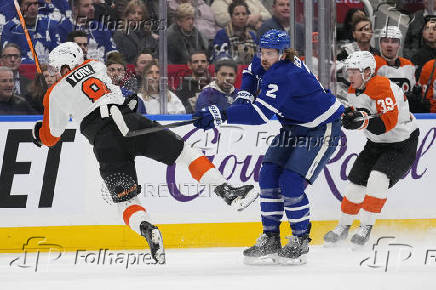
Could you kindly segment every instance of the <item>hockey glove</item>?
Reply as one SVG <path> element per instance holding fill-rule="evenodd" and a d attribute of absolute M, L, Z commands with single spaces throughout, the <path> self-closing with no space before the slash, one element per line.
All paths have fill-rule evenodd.
<path fill-rule="evenodd" d="M 369 122 L 368 115 L 365 111 L 356 110 L 356 111 L 349 112 L 343 115 L 342 120 L 342 126 L 345 128 L 350 130 L 363 129 L 367 127 Z"/>
<path fill-rule="evenodd" d="M 32 131 L 32 141 L 36 146 L 41 147 L 43 145 L 40 139 L 39 132 L 39 131 L 42 126 L 42 121 L 37 121 L 34 126 L 34 127 Z"/>
<path fill-rule="evenodd" d="M 125 99 L 123 105 L 127 106 L 131 111 L 137 111 L 138 105 L 138 98 L 137 94 L 130 94 L 132 95 L 128 95 Z"/>
<path fill-rule="evenodd" d="M 205 108 L 204 108 L 200 111 L 193 114 L 193 118 L 198 118 L 198 120 L 194 122 L 194 126 L 198 128 L 201 128 L 205 130 L 214 128 L 219 126 L 228 119 L 227 118 L 225 111 L 221 111 L 216 105 L 212 105 Z"/>
<path fill-rule="evenodd" d="M 254 102 L 255 98 L 252 94 L 247 91 L 239 91 L 237 94 L 237 96 L 233 103 L 234 104 L 247 104 L 252 103 Z"/>

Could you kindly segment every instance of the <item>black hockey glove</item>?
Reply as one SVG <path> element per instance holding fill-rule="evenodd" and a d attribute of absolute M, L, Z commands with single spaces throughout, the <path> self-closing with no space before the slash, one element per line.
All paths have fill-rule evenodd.
<path fill-rule="evenodd" d="M 131 111 L 137 111 L 138 105 L 138 98 L 137 94 L 130 94 L 132 95 L 128 95 L 125 99 L 123 105 L 127 106 Z"/>
<path fill-rule="evenodd" d="M 368 114 L 364 111 L 357 110 L 355 111 L 349 112 L 345 114 L 345 111 L 342 120 L 342 126 L 345 128 L 350 130 L 363 129 L 367 127 L 369 122 L 368 118 Z"/>
<path fill-rule="evenodd" d="M 34 126 L 34 127 L 32 131 L 32 141 L 36 146 L 41 147 L 43 145 L 40 138 L 39 133 L 40 128 L 42 127 L 42 121 L 37 121 Z"/>

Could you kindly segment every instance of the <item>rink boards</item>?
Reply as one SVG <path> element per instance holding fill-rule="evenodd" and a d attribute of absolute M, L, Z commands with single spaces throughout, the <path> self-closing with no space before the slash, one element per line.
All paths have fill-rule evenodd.
<path fill-rule="evenodd" d="M 77 124 L 71 122 L 63 138 L 63 143 L 50 150 L 34 146 L 31 142 L 31 129 L 37 117 L 1 117 L 0 122 L 0 151 L 2 155 L 0 179 L 0 252 L 21 251 L 26 243 L 30 244 L 36 241 L 57 244 L 70 251 L 78 248 L 93 249 L 123 249 L 143 247 L 143 240 L 139 238 L 124 225 L 116 207 L 111 203 L 106 194 L 91 147 L 77 129 Z M 244 246 L 252 244 L 261 231 L 259 201 L 243 212 L 235 212 L 213 194 L 213 185 L 198 185 L 190 176 L 186 168 L 169 167 L 139 156 L 137 162 L 138 180 L 142 187 L 141 198 L 154 223 L 159 224 L 167 247 L 195 247 Z M 403 230 L 418 230 L 424 233 L 436 227 L 436 192 L 433 185 L 436 174 L 436 120 L 432 114 L 417 115 L 421 131 L 416 162 L 406 176 L 389 192 L 388 200 L 377 226 Z M 188 125 L 174 130 L 191 145 L 200 149 L 211 158 L 218 169 L 234 184 L 257 184 L 263 155 L 280 127 L 276 120 L 266 125 L 256 126 L 225 125 L 217 130 L 205 132 Z M 319 244 L 324 233 L 335 224 L 346 183 L 346 176 L 365 142 L 362 132 L 344 131 L 343 142 L 314 185 L 308 187 L 313 225 L 312 236 L 315 244 Z M 154 116 L 153 118 L 165 123 L 190 118 L 184 116 Z M 282 227 L 285 233 L 289 233 L 288 226 L 283 222 Z M 304 140 L 300 140 L 297 146 L 304 146 Z"/>

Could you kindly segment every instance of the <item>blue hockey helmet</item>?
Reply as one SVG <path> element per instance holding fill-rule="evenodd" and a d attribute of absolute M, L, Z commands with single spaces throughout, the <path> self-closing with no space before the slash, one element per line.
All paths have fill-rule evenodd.
<path fill-rule="evenodd" d="M 286 31 L 273 29 L 268 31 L 264 34 L 262 35 L 260 39 L 260 43 L 259 47 L 262 48 L 269 48 L 276 49 L 280 51 L 282 51 L 285 49 L 290 48 L 290 38 Z"/>

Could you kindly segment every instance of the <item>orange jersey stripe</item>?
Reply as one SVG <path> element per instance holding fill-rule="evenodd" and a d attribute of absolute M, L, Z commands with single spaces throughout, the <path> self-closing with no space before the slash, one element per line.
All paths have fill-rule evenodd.
<path fill-rule="evenodd" d="M 50 147 L 55 145 L 60 139 L 60 137 L 56 137 L 51 134 L 49 124 L 49 116 L 50 112 L 49 103 L 50 95 L 52 91 L 56 85 L 58 83 L 74 71 L 79 68 L 92 61 L 91 59 L 87 60 L 80 65 L 75 68 L 70 72 L 62 77 L 54 84 L 49 88 L 44 96 L 43 101 L 44 110 L 43 117 L 43 122 L 42 126 L 39 131 L 39 135 L 42 143 L 45 145 Z"/>
<path fill-rule="evenodd" d="M 386 59 L 381 56 L 377 55 L 374 55 L 374 57 L 376 61 L 376 72 L 384 65 L 388 65 Z M 410 60 L 400 57 L 399 56 L 400 63 L 400 67 L 407 65 L 413 65 L 413 64 Z"/>
<path fill-rule="evenodd" d="M 342 201 L 341 204 L 341 210 L 342 212 L 347 214 L 354 215 L 358 214 L 359 211 L 362 206 L 362 203 L 354 203 L 350 201 L 344 196 Z"/>
<path fill-rule="evenodd" d="M 134 204 L 125 209 L 123 213 L 123 219 L 125 223 L 125 224 L 129 226 L 129 221 L 131 216 L 135 213 L 139 211 L 143 211 L 146 212 L 145 208 L 142 207 L 142 206 L 135 204 Z"/>
<path fill-rule="evenodd" d="M 200 180 L 205 173 L 210 169 L 215 167 L 213 163 L 212 164 L 206 156 L 201 156 L 191 162 L 188 168 L 191 173 L 192 177 L 198 181 L 200 181 Z"/>
<path fill-rule="evenodd" d="M 363 209 L 369 212 L 376 213 L 380 213 L 384 205 L 387 200 L 386 198 L 384 199 L 380 199 L 372 196 L 366 195 L 364 199 L 363 205 Z"/>

